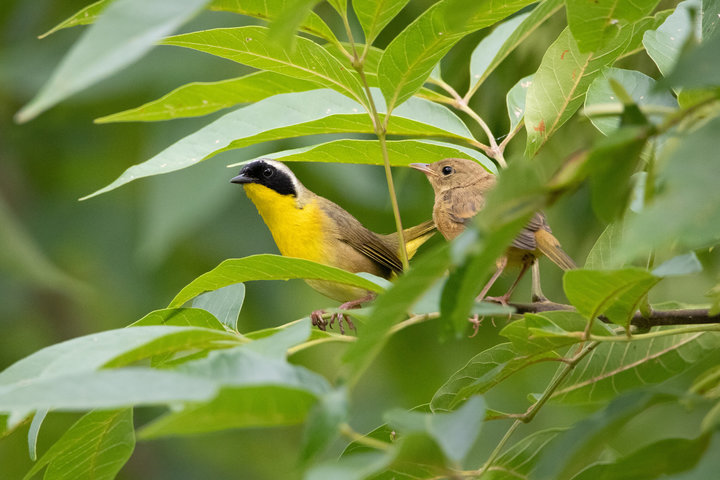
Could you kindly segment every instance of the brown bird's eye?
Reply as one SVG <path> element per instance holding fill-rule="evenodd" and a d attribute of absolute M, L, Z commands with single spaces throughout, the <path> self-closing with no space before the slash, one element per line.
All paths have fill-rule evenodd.
<path fill-rule="evenodd" d="M 442 170 L 442 174 L 447 176 L 453 173 L 453 168 L 450 166 L 444 166 Z"/>
<path fill-rule="evenodd" d="M 263 170 L 263 175 L 265 178 L 269 178 L 273 176 L 274 172 L 274 169 L 270 167 L 268 167 Z"/>

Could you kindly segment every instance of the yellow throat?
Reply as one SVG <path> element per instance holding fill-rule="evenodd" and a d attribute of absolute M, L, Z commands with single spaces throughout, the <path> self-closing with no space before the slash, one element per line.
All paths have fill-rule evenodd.
<path fill-rule="evenodd" d="M 257 184 L 245 184 L 244 189 L 248 197 L 254 204 L 270 231 L 281 254 L 285 256 L 301 258 L 322 263 L 326 263 L 323 253 L 323 218 L 317 200 L 314 198 L 302 207 L 298 206 L 296 197 L 289 195 L 283 195 L 267 187 Z"/>

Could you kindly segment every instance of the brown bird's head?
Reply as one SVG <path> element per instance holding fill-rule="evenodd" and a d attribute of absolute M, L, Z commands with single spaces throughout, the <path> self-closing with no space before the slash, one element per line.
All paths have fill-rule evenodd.
<path fill-rule="evenodd" d="M 425 173 L 431 185 L 436 193 L 458 187 L 475 186 L 486 187 L 482 190 L 490 190 L 494 185 L 496 180 L 495 175 L 487 171 L 482 165 L 475 161 L 461 158 L 448 158 L 429 164 L 415 163 L 408 165 L 411 167 Z"/>

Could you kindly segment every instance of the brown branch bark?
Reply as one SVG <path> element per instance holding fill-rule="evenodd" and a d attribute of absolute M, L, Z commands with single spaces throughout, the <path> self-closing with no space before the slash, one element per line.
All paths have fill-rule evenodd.
<path fill-rule="evenodd" d="M 678 325 L 711 324 L 720 323 L 720 315 L 715 315 L 711 316 L 708 309 L 674 309 L 672 310 L 653 310 L 649 316 L 645 317 L 639 312 L 635 313 L 632 320 L 632 325 L 643 329 L 655 326 Z M 569 305 L 552 302 L 537 302 L 533 303 L 510 303 L 509 305 L 515 308 L 517 313 L 521 314 L 528 313 L 537 313 L 562 310 L 571 311 L 576 311 L 575 308 Z M 609 324 L 610 322 L 606 317 L 600 316 L 599 319 Z"/>

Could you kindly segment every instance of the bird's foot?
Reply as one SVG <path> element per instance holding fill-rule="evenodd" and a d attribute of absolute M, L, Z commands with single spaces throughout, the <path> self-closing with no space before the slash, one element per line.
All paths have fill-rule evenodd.
<path fill-rule="evenodd" d="M 345 335 L 345 330 L 343 326 L 343 322 L 347 323 L 348 328 L 352 330 L 357 331 L 355 326 L 353 322 L 351 321 L 349 316 L 343 313 L 333 313 L 330 320 L 329 325 L 331 329 L 336 319 L 339 327 L 339 329 L 341 334 Z"/>
<path fill-rule="evenodd" d="M 311 322 L 313 326 L 317 326 L 320 330 L 325 331 L 328 324 L 327 320 L 324 319 L 323 316 L 326 313 L 325 310 L 316 310 L 311 313 Z"/>
<path fill-rule="evenodd" d="M 507 295 L 503 295 L 498 297 L 492 296 L 487 296 L 482 300 L 484 301 L 488 301 L 498 303 L 502 305 L 507 307 L 508 306 L 509 296 Z"/>
<path fill-rule="evenodd" d="M 472 325 L 473 329 L 473 333 L 468 338 L 472 338 L 476 336 L 479 330 L 479 328 L 483 321 L 485 317 L 479 317 L 478 313 L 473 315 L 469 319 L 468 317 L 468 322 Z"/>

